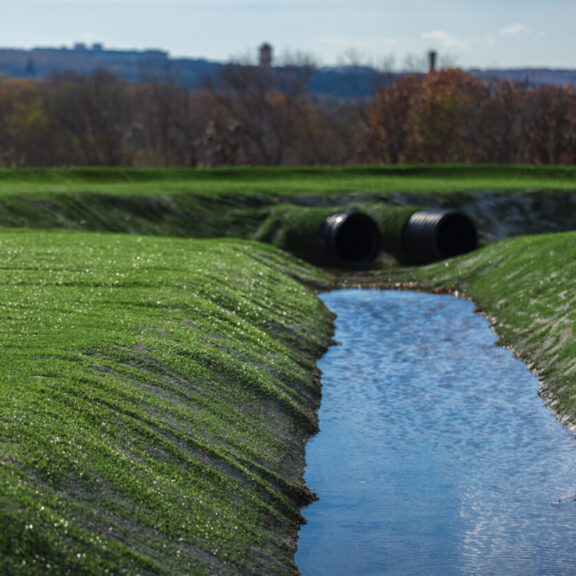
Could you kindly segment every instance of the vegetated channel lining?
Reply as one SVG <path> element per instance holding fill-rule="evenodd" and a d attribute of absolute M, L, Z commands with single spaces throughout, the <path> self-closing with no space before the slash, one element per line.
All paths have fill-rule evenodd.
<path fill-rule="evenodd" d="M 88 246 L 97 240 L 102 246 L 117 243 L 118 249 L 102 253 L 100 260 L 93 260 L 93 254 L 79 265 L 80 245 L 72 245 L 69 234 L 13 231 L 15 242 L 10 243 L 6 232 L 0 245 L 4 250 L 5 281 L 10 270 L 12 280 L 4 285 L 11 298 L 4 298 L 4 306 L 19 333 L 11 336 L 12 342 L 21 342 L 22 333 L 33 335 L 30 347 L 22 349 L 32 356 L 21 365 L 37 371 L 26 380 L 27 390 L 31 380 L 35 385 L 31 389 L 41 391 L 26 410 L 11 412 L 6 421 L 14 432 L 15 443 L 7 456 L 17 462 L 21 458 L 18 438 L 27 438 L 30 432 L 34 448 L 25 461 L 43 480 L 30 488 L 43 494 L 45 517 L 35 507 L 38 502 L 38 494 L 28 493 L 23 478 L 10 464 L 2 467 L 14 490 L 8 494 L 12 503 L 17 502 L 17 510 L 12 505 L 10 515 L 2 517 L 7 526 L 20 526 L 23 530 L 17 533 L 6 529 L 3 545 L 10 555 L 3 555 L 3 562 L 14 563 L 26 558 L 38 567 L 48 560 L 68 566 L 74 573 L 97 573 L 103 566 L 125 567 L 142 565 L 161 573 L 190 573 L 193 566 L 203 565 L 205 573 L 235 573 L 247 561 L 251 566 L 266 566 L 267 573 L 292 569 L 291 551 L 295 542 L 281 538 L 277 530 L 283 524 L 274 520 L 276 512 L 251 525 L 244 524 L 245 532 L 230 540 L 230 524 L 235 516 L 221 513 L 219 504 L 204 504 L 194 522 L 206 530 L 200 534 L 192 526 L 162 526 L 160 521 L 169 515 L 155 504 L 155 513 L 146 518 L 136 514 L 132 519 L 149 526 L 135 537 L 134 546 L 108 542 L 106 553 L 97 543 L 87 544 L 93 533 L 86 532 L 83 523 L 71 523 L 71 518 L 89 518 L 92 525 L 98 525 L 97 518 L 80 504 L 56 494 L 75 486 L 65 484 L 70 477 L 61 466 L 82 466 L 83 459 L 69 460 L 66 454 L 73 455 L 70 445 L 62 442 L 62 408 L 68 400 L 81 401 L 76 384 L 90 383 L 86 399 L 98 400 L 84 405 L 91 420 L 85 431 L 95 424 L 107 423 L 101 412 L 113 414 L 118 401 L 134 387 L 124 386 L 119 398 L 116 372 L 128 370 L 130 379 L 145 381 L 151 392 L 158 385 L 156 376 L 166 362 L 188 356 L 177 342 L 163 340 L 173 328 L 201 326 L 207 317 L 202 312 L 206 305 L 207 310 L 249 314 L 253 304 L 247 305 L 245 310 L 236 309 L 237 299 L 224 288 L 230 284 L 230 278 L 237 278 L 238 259 L 227 256 L 227 248 L 211 253 L 217 258 L 192 268 L 213 270 L 216 261 L 215 284 L 196 305 L 187 304 L 175 292 L 166 305 L 155 293 L 169 280 L 168 286 L 186 286 L 191 271 L 181 269 L 181 262 L 177 266 L 181 281 L 175 271 L 171 271 L 170 259 L 183 256 L 182 249 L 173 251 L 176 239 L 147 239 L 129 235 L 121 240 L 112 235 L 89 235 Z M 575 356 L 570 348 L 570 339 L 560 335 L 574 323 L 569 311 L 576 307 L 566 299 L 565 317 L 557 317 L 563 292 L 557 286 L 569 286 L 574 281 L 572 234 L 553 237 L 553 246 L 545 237 L 499 242 L 467 258 L 463 257 L 422 269 L 383 269 L 364 274 L 361 282 L 418 283 L 427 289 L 444 289 L 447 285 L 466 291 L 489 314 L 499 319 L 498 329 L 504 340 L 540 370 L 549 385 L 549 397 L 557 403 L 558 412 L 574 415 L 573 384 L 563 376 Z M 78 189 L 78 182 L 54 195 L 55 190 L 39 195 L 28 190 L 19 195 L 16 189 L 10 196 L 2 191 L 1 225 L 52 228 L 82 228 L 91 230 L 123 231 L 138 234 L 200 236 L 224 236 L 224 231 L 238 237 L 253 233 L 269 213 L 269 198 L 251 193 L 245 197 L 237 192 L 232 195 L 184 195 L 181 191 L 169 198 L 166 210 L 156 208 L 164 206 L 165 194 L 126 198 L 135 194 L 132 184 L 130 194 Z M 357 193 L 346 190 L 346 197 L 334 192 L 328 198 L 323 194 L 299 195 L 298 202 L 330 203 L 336 206 L 367 199 L 401 204 L 403 203 L 465 207 L 474 217 L 474 207 L 484 203 L 478 213 L 484 238 L 492 241 L 506 235 L 529 229 L 534 231 L 555 231 L 568 224 L 574 196 L 570 192 L 466 192 L 434 194 L 384 193 L 384 199 L 372 193 Z M 119 440 L 134 443 L 139 434 L 144 433 L 145 445 L 130 443 L 117 449 L 115 457 L 126 468 L 118 477 L 124 480 L 132 495 L 154 503 L 153 475 L 159 454 L 153 457 L 147 452 L 153 446 L 165 446 L 164 431 L 175 429 L 169 421 L 160 422 L 159 431 L 148 432 L 149 418 L 143 419 L 129 408 L 113 417 L 123 424 L 114 431 L 126 430 Z M 77 313 L 78 307 L 58 304 L 59 295 L 83 286 L 90 289 L 86 294 L 101 293 L 110 297 L 110 308 L 106 313 L 85 316 L 91 320 L 84 328 Z M 327 276 L 261 245 L 232 242 L 238 246 L 250 246 L 249 254 L 265 254 L 258 258 L 306 281 L 328 284 Z M 46 348 L 39 337 L 42 327 L 74 327 L 73 333 L 82 347 L 93 340 L 105 345 L 111 358 L 71 353 L 67 344 L 51 337 Z M 156 357 L 134 347 L 134 335 L 139 329 L 127 321 L 133 312 L 151 314 L 153 322 L 163 322 L 163 328 L 146 332 L 152 338 L 155 354 L 165 350 L 160 366 Z M 194 458 L 208 449 L 208 461 L 215 456 L 219 461 L 229 462 L 234 470 L 239 466 L 235 451 L 243 450 L 227 436 L 222 453 L 210 448 L 215 439 L 207 435 L 207 442 L 194 449 Z M 202 374 L 240 374 L 218 346 L 219 358 L 211 361 L 212 345 L 202 359 Z M 279 331 L 293 345 L 303 336 L 299 330 L 308 325 L 312 317 L 298 315 L 282 319 Z M 139 242 L 138 250 L 143 244 L 163 243 L 167 250 L 159 250 L 160 258 L 139 260 L 134 251 L 122 249 L 123 243 Z M 125 305 L 143 294 L 148 283 L 115 267 L 124 257 L 126 269 L 154 274 L 153 290 L 134 308 Z M 185 486 L 182 476 L 176 473 L 176 486 L 161 480 L 158 490 L 163 489 L 163 499 L 174 500 L 182 510 L 181 489 L 191 490 Z M 98 473 L 98 462 L 108 462 L 104 457 L 92 460 L 86 479 L 100 477 L 100 482 L 115 476 L 114 466 Z M 297 484 L 280 482 L 278 495 L 271 500 L 285 506 L 284 493 L 304 497 Z M 253 469 L 258 489 L 268 490 L 269 476 L 260 463 Z M 176 553 L 180 548 L 174 549 L 174 537 L 185 537 L 180 554 L 183 559 L 163 556 L 162 546 Z M 124 504 L 115 502 L 115 522 L 122 530 L 121 539 L 126 539 L 132 533 L 125 522 L 116 522 Z M 18 351 L 9 343 L 4 347 L 4 359 L 9 367 L 16 361 Z M 98 379 L 87 375 L 83 364 L 89 357 L 98 362 Z M 111 336 L 116 337 L 123 323 L 126 337 L 131 339 L 117 349 L 117 342 L 108 349 Z M 51 313 L 47 318 L 25 316 L 35 301 L 46 303 L 37 308 L 38 314 Z M 73 388 L 57 392 L 55 385 L 65 373 Z M 200 314 L 200 325 L 194 318 L 183 321 L 178 316 L 184 309 Z M 270 310 L 285 296 L 282 290 L 270 293 Z M 161 385 L 166 387 L 183 382 L 179 371 Z M 42 428 L 42 437 L 22 426 L 35 421 Z M 214 555 L 210 535 L 213 530 L 222 554 Z M 106 446 L 113 435 L 104 434 L 102 443 L 94 443 L 106 455 Z M 72 401 L 70 419 L 83 431 Z M 46 398 L 59 398 L 58 416 L 53 418 L 54 401 L 46 402 Z M 275 276 L 271 286 L 282 287 L 285 275 Z M 187 213 L 178 202 L 197 201 Z M 156 557 L 146 557 L 152 532 L 155 546 L 150 552 Z M 75 561 L 69 551 L 86 546 Z M 95 306 L 96 299 L 81 300 L 90 309 Z M 57 249 L 46 240 L 62 238 Z M 544 281 L 546 274 L 559 281 L 553 285 Z M 290 314 L 302 307 L 299 295 Z M 82 451 L 93 442 L 82 437 Z M 107 189 L 118 182 L 97 182 Z M 256 549 L 245 549 L 247 542 L 257 542 Z M 37 241 L 41 256 L 29 247 Z M 531 256 L 532 264 L 524 267 L 523 258 Z M 246 350 L 244 333 L 238 352 Z M 37 255 L 31 265 L 26 265 L 26 257 Z M 224 349 L 234 345 L 227 335 Z M 492 217 L 498 209 L 502 212 L 502 219 Z M 69 431 L 69 440 L 74 441 L 76 432 Z M 68 532 L 58 530 L 68 521 Z M 215 415 L 228 403 L 219 403 Z M 549 253 L 554 252 L 557 259 L 551 263 Z M 95 266 L 95 261 L 107 264 L 104 267 Z M 347 272 L 347 281 L 357 281 Z M 18 385 L 13 375 L 10 386 Z M 35 444 L 40 437 L 47 442 Z M 50 487 L 56 487 L 59 492 L 52 493 Z M 533 330 L 537 318 L 539 330 Z M 125 458 L 137 453 L 137 459 Z M 11 403 L 15 398 L 13 394 L 8 394 Z M 307 339 L 313 334 L 304 330 Z M 222 201 L 224 197 L 226 209 L 222 210 Z M 226 483 L 227 473 L 220 477 Z M 117 299 L 121 293 L 129 297 Z M 58 180 L 54 185 L 58 187 L 63 184 Z M 210 251 L 201 251 L 207 258 Z M 167 314 L 177 314 L 167 320 Z M 36 526 L 36 532 L 26 526 Z M 143 484 L 133 483 L 140 478 Z M 29 293 L 21 287 L 29 286 Z M 116 290 L 124 286 L 127 291 Z"/>
<path fill-rule="evenodd" d="M 313 361 L 325 347 L 331 329 L 329 312 L 304 284 L 322 282 L 324 275 L 318 270 L 266 245 L 234 240 L 195 240 L 78 232 L 3 229 L 0 239 L 0 257 L 3 268 L 0 307 L 3 382 L 0 389 L 3 450 L 0 471 L 0 573 L 45 574 L 47 564 L 63 574 L 183 574 L 296 573 L 293 559 L 301 506 L 312 498 L 302 483 L 305 439 L 315 428 L 319 389 Z"/>

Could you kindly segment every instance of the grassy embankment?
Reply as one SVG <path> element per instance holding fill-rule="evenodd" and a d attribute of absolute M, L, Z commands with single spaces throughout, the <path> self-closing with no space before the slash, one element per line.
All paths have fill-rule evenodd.
<path fill-rule="evenodd" d="M 575 169 L 416 167 L 409 169 L 369 169 L 162 171 L 71 170 L 0 172 L 0 225 L 29 227 L 29 231 L 4 228 L 0 234 L 1 405 L 0 505 L 0 572 L 8 574 L 175 574 L 294 573 L 293 556 L 300 507 L 311 498 L 301 483 L 304 441 L 314 430 L 319 391 L 313 365 L 330 335 L 330 317 L 306 285 L 327 285 L 331 282 L 373 283 L 465 291 L 493 320 L 502 340 L 539 371 L 557 411 L 574 422 L 576 393 L 573 296 L 575 233 L 517 238 L 494 243 L 471 255 L 418 269 L 397 269 L 334 277 L 263 245 L 240 241 L 164 238 L 98 233 L 93 231 L 137 232 L 167 236 L 254 236 L 274 206 L 284 203 L 344 205 L 360 201 L 462 204 L 502 196 L 501 191 L 575 190 Z M 94 232 L 37 230 L 56 227 Z"/>
<path fill-rule="evenodd" d="M 316 410 L 319 394 L 313 361 L 325 345 L 331 319 L 311 291 L 285 273 L 306 281 L 321 280 L 321 273 L 265 246 L 227 241 L 191 240 L 65 232 L 3 231 L 0 235 L 0 305 L 2 381 L 0 388 L 1 453 L 0 458 L 0 573 L 5 574 L 184 574 L 283 573 L 293 565 L 294 535 L 300 523 L 299 508 L 311 499 L 301 482 L 303 444 L 316 427 Z"/>
<path fill-rule="evenodd" d="M 108 169 L 0 170 L 0 226 L 97 230 L 190 237 L 253 237 L 273 208 L 283 204 L 337 206 L 374 201 L 401 204 L 441 205 L 446 202 L 469 209 L 478 204 L 479 197 L 493 199 L 494 208 L 505 210 L 507 195 L 545 190 L 570 191 L 575 189 L 576 168 L 566 168 L 438 166 L 398 167 L 270 169 L 159 170 L 151 169 Z M 535 195 L 536 209 L 543 203 L 539 195 Z M 484 219 L 482 209 L 475 216 Z"/>

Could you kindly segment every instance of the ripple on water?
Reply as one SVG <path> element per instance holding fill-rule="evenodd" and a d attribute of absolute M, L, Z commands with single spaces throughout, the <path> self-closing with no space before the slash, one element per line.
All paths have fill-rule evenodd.
<path fill-rule="evenodd" d="M 342 344 L 331 348 L 318 364 L 323 373 L 323 396 L 320 414 L 321 433 L 310 441 L 307 452 L 307 483 L 321 499 L 304 511 L 308 522 L 301 531 L 297 562 L 303 576 L 409 574 L 576 574 L 576 442 L 545 407 L 538 395 L 538 381 L 508 350 L 495 346 L 495 337 L 484 318 L 474 314 L 471 302 L 453 297 L 394 291 L 344 290 L 323 294 L 322 299 L 338 316 L 336 338 Z"/>

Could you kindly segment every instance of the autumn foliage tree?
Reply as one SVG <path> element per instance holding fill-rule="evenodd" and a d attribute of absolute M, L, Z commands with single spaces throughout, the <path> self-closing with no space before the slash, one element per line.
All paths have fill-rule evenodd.
<path fill-rule="evenodd" d="M 538 87 L 530 92 L 526 105 L 528 113 L 528 153 L 531 160 L 539 164 L 549 164 L 572 163 L 576 160 L 576 96 L 573 89 L 565 87 Z"/>
<path fill-rule="evenodd" d="M 416 98 L 412 101 L 409 114 L 410 132 L 408 143 L 408 152 L 420 162 L 466 162 L 471 160 L 470 134 L 476 114 L 476 104 L 484 98 L 486 84 L 475 77 L 456 69 L 452 69 L 425 75 Z"/>
<path fill-rule="evenodd" d="M 479 101 L 476 113 L 476 121 L 470 133 L 474 152 L 472 160 L 476 162 L 497 163 L 520 163 L 527 160 L 527 154 L 526 97 L 528 90 L 526 83 L 521 83 L 504 80 L 489 86 L 490 92 Z"/>
<path fill-rule="evenodd" d="M 413 102 L 416 96 L 421 91 L 422 83 L 420 76 L 406 76 L 398 79 L 392 86 L 385 88 L 380 88 L 372 104 L 369 118 L 366 153 L 370 160 L 378 160 L 388 163 L 395 164 L 405 161 L 408 148 L 408 143 L 411 132 L 411 117 Z"/>
<path fill-rule="evenodd" d="M 575 139 L 576 135 L 576 93 L 573 87 L 529 87 L 524 83 L 514 83 L 507 80 L 491 83 L 457 69 L 447 69 L 421 76 L 409 76 L 398 79 L 391 87 L 380 87 L 372 103 L 369 123 L 366 129 L 367 160 L 387 163 L 410 162 L 488 162 L 503 163 L 522 162 L 543 164 L 550 163 L 573 163 L 576 159 Z"/>

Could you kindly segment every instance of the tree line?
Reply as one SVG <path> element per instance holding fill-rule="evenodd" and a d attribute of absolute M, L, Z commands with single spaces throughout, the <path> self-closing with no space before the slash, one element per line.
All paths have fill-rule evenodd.
<path fill-rule="evenodd" d="M 457 69 L 448 69 L 421 76 L 408 76 L 397 80 L 392 86 L 380 88 L 370 106 L 369 120 L 367 124 L 366 151 L 368 160 L 382 163 L 451 162 L 558 164 L 573 164 L 576 160 L 576 91 L 574 86 L 541 86 L 531 87 L 526 83 L 503 80 L 491 83 Z"/>
<path fill-rule="evenodd" d="M 86 76 L 71 72 L 60 72 L 43 81 L 8 78 L 0 79 L 0 167 L 87 165 L 91 166 L 167 166 L 270 165 L 332 165 L 368 163 L 473 162 L 557 164 L 576 162 L 576 92 L 573 87 L 534 87 L 512 81 L 486 82 L 455 68 L 426 74 L 398 75 L 381 84 L 373 98 L 357 100 L 315 98 L 308 89 L 312 66 L 298 65 L 272 68 L 250 65 L 228 65 L 218 77 L 206 78 L 201 89 L 191 90 L 174 81 L 150 79 L 142 84 L 132 84 L 102 70 Z"/>

